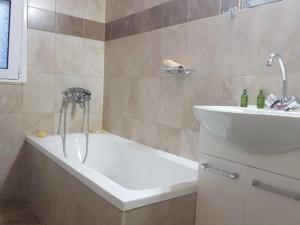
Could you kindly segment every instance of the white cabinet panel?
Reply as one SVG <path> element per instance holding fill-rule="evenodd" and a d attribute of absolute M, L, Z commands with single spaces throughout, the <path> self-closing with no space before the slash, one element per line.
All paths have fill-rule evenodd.
<path fill-rule="evenodd" d="M 254 169 L 249 169 L 249 174 L 251 174 L 248 179 L 246 188 L 245 211 L 245 225 L 300 225 L 300 198 L 299 194 L 300 192 L 300 181 Z M 296 197 L 299 201 L 292 199 Z M 256 181 L 254 185 L 252 181 Z"/>
<path fill-rule="evenodd" d="M 243 225 L 243 220 L 244 200 L 245 192 L 244 194 L 246 180 L 245 173 L 245 167 L 237 164 L 204 155 L 200 155 L 199 181 L 198 186 L 197 211 L 196 225 Z M 205 164 L 204 168 L 201 168 L 201 164 Z M 238 178 L 235 179 L 236 174 L 238 174 Z"/>

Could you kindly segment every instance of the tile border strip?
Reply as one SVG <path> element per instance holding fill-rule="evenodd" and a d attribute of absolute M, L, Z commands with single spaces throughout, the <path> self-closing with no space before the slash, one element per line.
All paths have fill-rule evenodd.
<path fill-rule="evenodd" d="M 229 8 L 236 6 L 240 9 L 246 8 L 247 2 L 249 0 L 172 0 L 167 2 L 128 16 L 105 23 L 106 29 L 106 36 L 105 40 L 108 41 L 126 37 L 133 35 L 171 26 L 216 16 L 220 15 L 229 10 Z"/>
<path fill-rule="evenodd" d="M 105 24 L 103 23 L 76 17 L 67 15 L 29 6 L 28 9 L 28 29 L 32 29 L 67 35 L 84 38 L 102 41 L 105 41 Z"/>
<path fill-rule="evenodd" d="M 105 23 L 98 22 L 68 15 L 38 8 L 30 6 L 28 6 L 28 29 L 31 29 L 45 31 L 101 41 L 108 41 L 122 38 L 150 31 L 190 22 L 220 15 L 229 10 L 230 7 L 236 6 L 240 9 L 246 8 L 248 0 L 172 0 L 162 4 L 152 7 L 131 15 Z"/>

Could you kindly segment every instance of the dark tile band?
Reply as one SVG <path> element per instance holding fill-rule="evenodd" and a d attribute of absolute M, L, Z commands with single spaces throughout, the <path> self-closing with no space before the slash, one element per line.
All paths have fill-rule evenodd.
<path fill-rule="evenodd" d="M 239 6 L 239 0 L 172 0 L 165 3 L 145 10 L 136 14 L 128 16 L 106 23 L 107 30 L 106 31 L 106 41 L 125 37 L 136 34 L 167 27 L 184 23 L 200 19 L 202 19 L 219 15 L 226 11 L 231 7 L 236 6 L 241 7 L 243 6 Z M 243 0 L 244 2 L 248 0 Z"/>
<path fill-rule="evenodd" d="M 53 12 L 48 11 L 39 9 L 38 8 L 28 7 L 28 28 L 33 29 L 51 32 L 55 32 L 56 22 L 56 14 Z"/>
<path fill-rule="evenodd" d="M 62 34 L 91 39 L 105 41 L 105 24 L 93 21 L 54 12 L 32 7 L 28 7 L 28 28 L 31 29 L 44 31 Z"/>
<path fill-rule="evenodd" d="M 167 27 L 205 18 L 216 16 L 228 11 L 230 7 L 238 6 L 240 0 L 172 0 L 165 3 L 145 10 L 116 20 L 106 23 L 102 23 L 66 15 L 32 7 L 28 7 L 28 28 L 33 29 L 53 32 L 96 40 L 107 41 L 121 38 L 149 31 Z M 246 4 L 248 0 L 242 0 L 242 4 L 241 9 Z"/>

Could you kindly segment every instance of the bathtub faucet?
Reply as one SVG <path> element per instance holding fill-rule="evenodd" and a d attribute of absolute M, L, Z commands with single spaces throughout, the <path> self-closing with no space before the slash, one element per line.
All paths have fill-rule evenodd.
<path fill-rule="evenodd" d="M 66 101 L 73 103 L 79 103 L 82 108 L 84 107 L 85 102 L 87 102 L 91 100 L 91 93 L 89 90 L 82 88 L 75 87 L 73 88 L 69 88 L 64 91 L 63 92 L 64 97 Z"/>
<path fill-rule="evenodd" d="M 88 155 L 89 130 L 89 119 L 90 109 L 91 91 L 90 91 L 86 89 L 77 87 L 72 87 L 74 88 L 69 88 L 62 92 L 63 96 L 63 100 L 60 112 L 59 125 L 58 130 L 58 134 L 62 136 L 63 152 L 64 155 L 67 159 L 66 144 L 67 117 L 68 107 L 69 103 L 78 104 L 79 104 L 82 109 L 84 110 L 83 113 L 83 118 L 82 123 L 81 132 L 84 133 L 85 119 L 86 121 L 86 130 L 85 134 L 86 138 L 86 151 L 84 156 L 83 159 L 80 159 L 83 164 L 86 160 Z M 61 125 L 63 128 L 63 132 L 61 132 Z M 62 125 L 62 118 L 64 114 L 63 123 Z"/>

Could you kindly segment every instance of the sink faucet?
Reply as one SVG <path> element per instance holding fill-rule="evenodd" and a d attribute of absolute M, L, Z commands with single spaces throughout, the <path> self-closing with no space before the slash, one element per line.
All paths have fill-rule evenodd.
<path fill-rule="evenodd" d="M 281 69 L 282 75 L 282 97 L 281 102 L 284 103 L 288 102 L 287 91 L 287 75 L 284 62 L 282 56 L 276 53 L 272 53 L 269 57 L 267 62 L 267 66 L 271 67 L 273 64 L 274 59 L 277 59 Z"/>
<path fill-rule="evenodd" d="M 272 53 L 269 57 L 267 61 L 267 66 L 271 67 L 273 64 L 274 59 L 278 59 L 277 60 L 280 66 L 282 74 L 282 95 L 281 99 L 279 98 L 273 94 L 269 95 L 266 99 L 265 104 L 267 107 L 272 108 L 276 110 L 287 111 L 295 110 L 300 108 L 300 99 L 294 96 L 288 97 L 287 94 L 287 85 L 288 87 L 287 78 L 287 74 L 285 66 L 283 59 L 280 55 L 276 53 Z"/>

